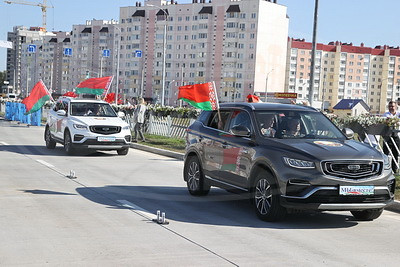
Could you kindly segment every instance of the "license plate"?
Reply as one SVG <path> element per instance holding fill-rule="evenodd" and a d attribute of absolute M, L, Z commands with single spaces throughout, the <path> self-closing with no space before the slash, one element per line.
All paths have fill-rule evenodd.
<path fill-rule="evenodd" d="M 107 137 L 99 136 L 101 137 L 97 137 L 97 140 L 100 142 L 111 142 L 116 140 L 116 137 Z"/>
<path fill-rule="evenodd" d="M 373 195 L 374 193 L 374 186 L 340 186 L 339 189 L 339 195 Z"/>

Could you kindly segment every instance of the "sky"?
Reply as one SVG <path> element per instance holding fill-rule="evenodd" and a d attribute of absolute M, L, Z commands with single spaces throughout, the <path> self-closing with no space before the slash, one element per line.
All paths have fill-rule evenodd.
<path fill-rule="evenodd" d="M 400 33 L 398 24 L 400 13 L 400 0 L 319 0 L 317 41 L 325 44 L 331 41 L 340 41 L 357 45 L 363 42 L 365 46 L 374 47 L 378 45 L 385 45 L 396 46 L 400 45 Z M 119 20 L 119 7 L 126 6 L 134 6 L 137 1 L 127 0 L 48 0 L 46 4 L 55 6 L 47 11 L 47 30 L 62 31 L 71 31 L 73 24 L 83 24 L 90 19 Z M 313 21 L 315 0 L 277 0 L 278 4 L 286 6 L 289 19 L 289 36 L 295 38 L 303 38 L 307 41 L 312 41 Z M 0 1 L 0 40 L 7 40 L 7 32 L 12 31 L 13 27 L 19 25 L 28 26 L 42 26 L 42 13 L 40 7 L 34 6 L 14 4 L 7 4 Z M 6 69 L 6 48 L 0 48 L 0 72 Z M 190 0 L 177 0 L 180 4 L 193 2 Z M 26 2 L 39 3 L 43 0 L 26 0 Z"/>

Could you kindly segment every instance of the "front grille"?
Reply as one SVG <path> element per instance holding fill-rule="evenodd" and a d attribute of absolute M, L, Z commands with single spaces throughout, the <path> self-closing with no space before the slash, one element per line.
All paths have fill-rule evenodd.
<path fill-rule="evenodd" d="M 370 177 L 377 175 L 380 175 L 382 171 L 383 163 L 378 161 L 326 161 L 322 163 L 322 168 L 325 174 L 338 177 L 350 179 L 358 179 Z"/>
<path fill-rule="evenodd" d="M 110 126 L 102 125 L 99 125 L 95 126 L 90 126 L 89 128 L 91 132 L 106 135 L 115 134 L 120 132 L 121 131 L 121 127 L 119 126 Z"/>

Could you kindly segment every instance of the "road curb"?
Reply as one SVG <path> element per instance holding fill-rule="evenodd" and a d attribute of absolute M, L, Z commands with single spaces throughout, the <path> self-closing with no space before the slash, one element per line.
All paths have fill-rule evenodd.
<path fill-rule="evenodd" d="M 157 148 L 145 145 L 134 143 L 132 143 L 130 147 L 132 148 L 141 150 L 153 153 L 158 154 L 165 156 L 174 158 L 179 160 L 183 160 L 184 156 L 184 154 L 183 153 L 175 152 L 159 148 Z"/>
<path fill-rule="evenodd" d="M 386 210 L 398 213 L 400 213 L 400 201 L 395 200 L 393 204 L 385 208 Z"/>

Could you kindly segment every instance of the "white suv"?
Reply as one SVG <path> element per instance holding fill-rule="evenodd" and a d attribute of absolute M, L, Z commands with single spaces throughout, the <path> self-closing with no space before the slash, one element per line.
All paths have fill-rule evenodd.
<path fill-rule="evenodd" d="M 131 135 L 130 126 L 124 121 L 121 118 L 123 114 L 117 114 L 107 102 L 95 100 L 81 99 L 77 99 L 66 97 L 60 97 L 48 114 L 44 137 L 47 149 L 54 149 L 57 143 L 63 144 L 66 153 L 70 155 L 75 153 L 77 149 L 96 150 L 116 150 L 119 155 L 126 155 L 129 150 L 131 139 Z"/>

